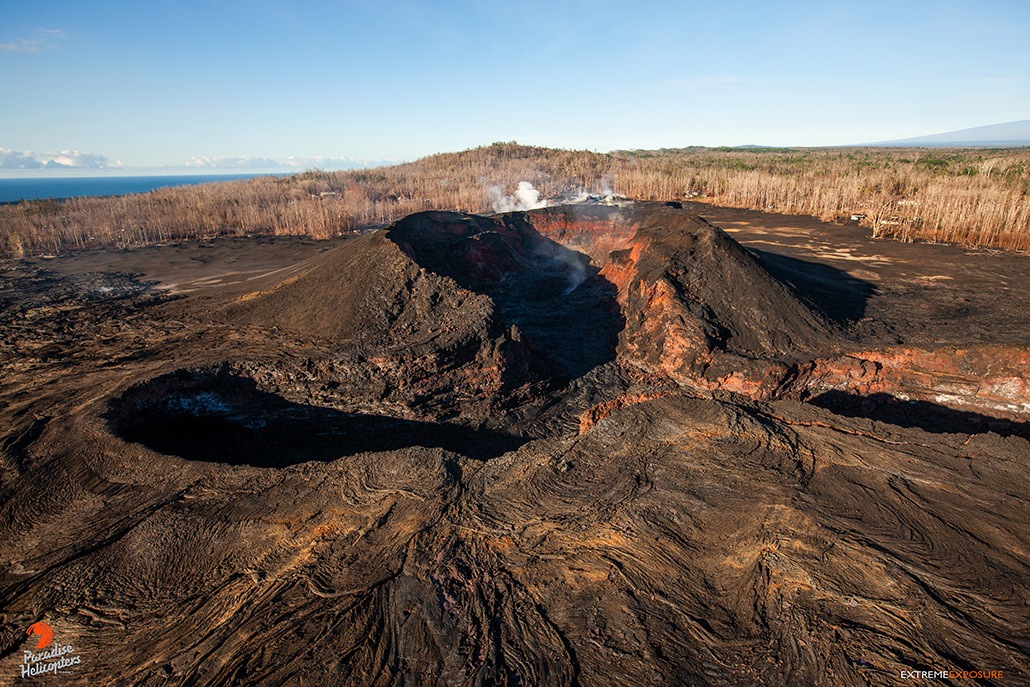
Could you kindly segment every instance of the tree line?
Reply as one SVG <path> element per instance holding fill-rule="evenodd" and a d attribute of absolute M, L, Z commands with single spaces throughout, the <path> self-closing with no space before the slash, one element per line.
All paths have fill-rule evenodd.
<path fill-rule="evenodd" d="M 298 235 L 326 238 L 382 225 L 416 211 L 434 209 L 490 212 L 487 190 L 494 185 L 509 193 L 522 181 L 529 181 L 547 198 L 571 197 L 578 193 L 613 193 L 642 200 L 697 200 L 722 206 L 815 216 L 827 221 L 849 221 L 855 214 L 874 236 L 1030 250 L 1030 150 L 853 148 L 799 149 L 763 149 L 696 148 L 598 153 L 497 143 L 463 152 L 439 154 L 396 166 L 341 172 L 310 171 L 287 177 L 267 177 L 160 189 L 143 194 L 23 202 L 0 206 L 0 256 L 15 257 L 105 246 L 127 247 L 199 238 L 255 234 Z"/>

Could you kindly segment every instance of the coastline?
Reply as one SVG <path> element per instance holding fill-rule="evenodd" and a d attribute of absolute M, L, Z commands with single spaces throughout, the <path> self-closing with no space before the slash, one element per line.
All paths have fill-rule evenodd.
<path fill-rule="evenodd" d="M 47 200 L 61 200 L 78 197 L 105 197 L 143 193 L 167 187 L 199 185 L 205 183 L 242 180 L 264 176 L 287 176 L 281 173 L 247 173 L 243 174 L 186 174 L 119 176 L 63 177 L 0 178 L 0 205 L 15 204 L 24 201 Z"/>

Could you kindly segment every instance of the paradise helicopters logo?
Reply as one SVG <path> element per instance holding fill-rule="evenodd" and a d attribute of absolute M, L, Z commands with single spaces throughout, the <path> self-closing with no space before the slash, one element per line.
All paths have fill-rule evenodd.
<path fill-rule="evenodd" d="M 23 678 L 52 673 L 58 673 L 62 670 L 81 663 L 81 659 L 71 644 L 54 643 L 54 631 L 46 622 L 41 621 L 31 624 L 25 633 L 30 636 L 34 635 L 38 637 L 34 651 L 30 650 L 23 650 L 23 660 L 21 666 L 21 674 Z"/>

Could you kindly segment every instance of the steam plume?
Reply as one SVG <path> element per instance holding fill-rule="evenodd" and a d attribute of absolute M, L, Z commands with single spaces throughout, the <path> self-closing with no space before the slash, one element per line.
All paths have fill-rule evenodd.
<path fill-rule="evenodd" d="M 494 212 L 499 213 L 528 210 L 546 207 L 548 201 L 540 199 L 540 192 L 536 190 L 529 181 L 520 181 L 514 194 L 510 196 L 505 195 L 501 187 L 497 186 L 489 186 L 485 192 Z"/>

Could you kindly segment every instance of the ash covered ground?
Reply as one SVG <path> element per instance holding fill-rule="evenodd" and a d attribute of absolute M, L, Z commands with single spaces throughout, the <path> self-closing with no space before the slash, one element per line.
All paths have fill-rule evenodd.
<path fill-rule="evenodd" d="M 1030 274 L 1026 257 L 869 241 L 849 227 L 803 226 L 763 213 L 637 203 L 618 206 L 567 206 L 487 217 L 441 212 L 415 214 L 383 230 L 329 244 L 296 239 L 230 240 L 9 262 L 0 268 L 0 683 L 15 683 L 29 624 L 42 619 L 83 657 L 54 684 L 246 685 L 891 685 L 910 670 L 1002 671 L 976 684 L 1027 684 L 1030 412 Z"/>

